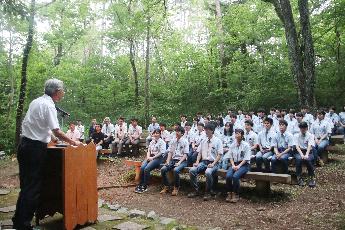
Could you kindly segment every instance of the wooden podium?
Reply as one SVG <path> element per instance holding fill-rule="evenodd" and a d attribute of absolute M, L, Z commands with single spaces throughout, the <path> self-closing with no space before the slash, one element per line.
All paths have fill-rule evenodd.
<path fill-rule="evenodd" d="M 83 225 L 87 223 L 92 223 L 96 222 L 98 215 L 97 173 L 96 152 L 95 145 L 91 143 L 87 145 L 75 147 L 71 146 L 65 147 L 57 147 L 48 145 L 47 158 L 44 170 L 44 175 L 39 207 L 36 213 L 36 221 L 37 223 L 47 215 L 53 215 L 57 212 L 63 214 L 63 228 L 67 230 L 73 229 L 78 225 Z"/>

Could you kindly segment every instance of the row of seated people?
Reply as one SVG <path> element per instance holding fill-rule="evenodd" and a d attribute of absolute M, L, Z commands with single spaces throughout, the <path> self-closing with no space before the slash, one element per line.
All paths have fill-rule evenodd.
<path fill-rule="evenodd" d="M 250 162 L 254 153 L 253 149 L 246 136 L 255 134 L 251 129 L 252 125 L 252 121 L 246 121 L 246 129 L 235 129 L 235 134 L 233 143 L 224 146 L 221 139 L 215 135 L 215 123 L 210 123 L 205 126 L 200 122 L 198 126 L 204 128 L 204 138 L 198 143 L 191 147 L 185 135 L 185 129 L 179 126 L 174 129 L 175 137 L 170 141 L 168 149 L 166 151 L 166 142 L 161 138 L 161 129 L 155 129 L 152 134 L 152 140 L 149 145 L 146 158 L 142 164 L 140 175 L 140 184 L 135 188 L 135 192 L 140 193 L 146 192 L 151 170 L 160 168 L 162 163 L 161 173 L 163 178 L 163 188 L 160 194 L 169 193 L 172 186 L 173 188 L 171 195 L 177 195 L 180 187 L 180 172 L 192 162 L 192 167 L 189 172 L 191 185 L 195 190 L 187 195 L 190 197 L 195 197 L 201 195 L 201 193 L 197 178 L 200 173 L 205 173 L 206 177 L 206 191 L 204 195 L 204 200 L 209 200 L 215 194 L 214 190 L 217 170 L 222 169 L 227 170 L 226 177 L 226 187 L 228 194 L 226 201 L 231 202 L 238 202 L 239 196 L 240 178 L 244 176 L 250 169 Z M 308 170 L 309 182 L 309 187 L 315 187 L 314 155 L 316 146 L 314 136 L 308 130 L 308 124 L 304 122 L 299 123 L 300 132 L 294 136 L 286 131 L 288 125 L 286 121 L 280 121 L 280 133 L 270 136 L 265 130 L 259 133 L 259 147 L 260 151 L 255 154 L 256 162 L 258 170 L 260 170 L 262 163 L 267 163 L 263 156 L 267 159 L 265 155 L 273 155 L 271 163 L 273 173 L 276 165 L 280 160 L 287 168 L 287 162 L 288 156 L 293 156 L 296 160 L 296 172 L 300 186 L 304 186 L 304 181 L 301 176 L 302 168 L 302 163 L 306 164 Z M 167 177 L 168 171 L 173 171 L 174 177 L 174 183 L 170 184 Z M 264 123 L 268 131 L 273 122 L 271 118 L 265 118 Z M 266 147 L 264 142 L 260 142 L 261 139 L 269 143 L 269 147 Z"/>
<path fill-rule="evenodd" d="M 132 119 L 128 129 L 123 117 L 119 118 L 117 123 L 115 126 L 110 123 L 110 119 L 107 117 L 104 121 L 103 126 L 100 126 L 103 137 L 97 134 L 92 133 L 90 137 L 95 143 L 98 149 L 111 147 L 113 154 L 121 154 L 124 144 L 126 148 L 129 155 L 129 145 L 133 146 L 133 152 L 137 153 L 143 129 L 138 124 L 138 119 Z M 329 134 L 333 134 L 332 127 L 332 123 L 324 111 L 320 111 L 315 120 L 311 114 L 299 112 L 295 114 L 292 109 L 289 113 L 287 120 L 280 118 L 283 117 L 279 114 L 270 118 L 272 121 L 268 136 L 279 132 L 279 122 L 284 120 L 288 123 L 287 131 L 295 136 L 299 131 L 298 125 L 303 121 L 307 122 L 311 133 L 322 141 L 317 141 L 319 153 L 329 145 Z M 259 109 L 257 117 L 246 113 L 246 115 L 243 123 L 239 121 L 239 115 L 231 114 L 230 116 L 230 122 L 226 122 L 224 126 L 222 117 L 218 117 L 214 122 L 216 123 L 215 134 L 218 137 L 225 143 L 231 144 L 234 138 L 234 129 L 241 129 L 246 130 L 244 121 L 252 121 L 252 129 L 254 133 L 258 134 L 265 129 L 263 112 Z M 173 128 L 180 126 L 186 128 L 185 136 L 189 141 L 191 146 L 200 139 L 200 132 L 198 124 L 207 124 L 214 121 L 211 120 L 197 117 L 193 119 L 193 123 L 188 122 L 185 116 L 181 116 L 181 123 L 176 123 Z M 174 132 L 171 133 L 166 130 L 166 125 L 163 123 L 158 124 L 156 118 L 152 116 L 152 121 L 148 128 L 149 135 L 146 139 L 146 148 L 152 139 L 152 132 L 156 129 L 161 129 L 163 140 L 168 144 L 171 139 L 174 138 Z M 323 138 L 321 137 L 327 133 L 327 138 Z M 253 144 L 253 150 L 258 146 Z M 95 124 L 90 128 L 95 129 Z M 254 122 L 258 118 L 260 122 Z M 339 128 L 343 128 L 343 124 L 341 122 L 342 126 Z M 95 137 L 91 138 L 93 134 Z M 263 157 L 265 158 L 267 154 Z"/>

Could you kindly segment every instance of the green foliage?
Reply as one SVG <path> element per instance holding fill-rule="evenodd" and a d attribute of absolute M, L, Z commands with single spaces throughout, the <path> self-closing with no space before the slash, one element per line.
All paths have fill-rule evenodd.
<path fill-rule="evenodd" d="M 219 37 L 217 30 L 213 2 L 205 6 L 202 18 L 207 39 L 203 42 L 191 42 L 190 29 L 176 29 L 171 17 L 177 14 L 184 15 L 193 14 L 184 9 L 194 9 L 203 2 L 199 1 L 184 2 L 165 6 L 165 1 L 133 0 L 106 1 L 72 0 L 58 0 L 48 4 L 38 5 L 37 19 L 49 26 L 48 31 L 38 30 L 29 60 L 27 96 L 25 103 L 25 111 L 32 100 L 42 94 L 45 80 L 54 76 L 63 80 L 66 86 L 66 94 L 59 106 L 71 113 L 71 117 L 64 120 L 65 124 L 71 120 L 81 119 L 87 127 L 92 117 L 101 122 L 105 116 L 110 116 L 113 121 L 120 116 L 127 118 L 137 117 L 142 125 L 146 124 L 145 111 L 170 125 L 178 120 L 179 114 L 187 114 L 190 118 L 198 112 L 217 114 L 224 111 L 229 107 L 247 110 L 276 106 L 283 108 L 297 107 L 297 91 L 293 81 L 287 51 L 284 29 L 271 4 L 260 0 L 244 1 L 222 4 L 222 24 L 225 36 Z M 315 45 L 317 82 L 316 89 L 317 104 L 322 107 L 331 104 L 339 106 L 345 103 L 343 86 L 345 85 L 344 72 L 345 50 L 344 46 L 345 12 L 345 0 L 335 0 L 325 8 L 322 1 L 310 1 L 312 31 Z M 13 141 L 16 105 L 20 80 L 22 46 L 16 45 L 12 63 L 12 75 L 8 63 L 9 52 L 8 48 L 9 40 L 6 36 L 0 39 L 0 128 L 1 132 L 0 149 L 11 149 Z M 13 31 L 18 44 L 23 44 L 28 22 L 16 19 L 27 11 L 24 6 L 18 12 L 9 6 L 0 8 L 1 31 Z M 145 95 L 144 91 L 145 71 L 145 40 L 148 23 L 150 17 L 151 40 L 149 94 L 150 108 L 144 107 Z M 133 72 L 129 57 L 129 45 L 131 40 L 134 44 L 134 57 L 138 75 L 139 99 L 135 102 L 135 84 Z M 224 41 L 226 64 L 225 69 L 221 69 L 218 46 L 220 41 Z M 223 72 L 227 88 L 219 88 L 219 77 Z M 9 93 L 14 89 L 13 102 L 9 104 Z M 292 1 L 294 12 L 296 14 L 297 1 Z M 62 51 L 57 63 L 59 45 Z M 11 79 L 15 79 L 15 84 L 11 86 Z"/>

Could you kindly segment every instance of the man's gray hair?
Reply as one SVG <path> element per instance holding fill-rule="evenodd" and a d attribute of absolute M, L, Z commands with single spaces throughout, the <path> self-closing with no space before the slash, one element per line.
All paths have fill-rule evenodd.
<path fill-rule="evenodd" d="M 52 96 L 55 92 L 59 90 L 63 90 L 63 82 L 60 80 L 54 78 L 52 79 L 48 79 L 45 83 L 45 94 L 50 95 L 48 96 Z"/>

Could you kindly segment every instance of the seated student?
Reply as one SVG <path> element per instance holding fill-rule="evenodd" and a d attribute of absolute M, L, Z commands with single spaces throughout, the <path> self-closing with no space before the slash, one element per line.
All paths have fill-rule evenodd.
<path fill-rule="evenodd" d="M 344 136 L 344 142 L 345 140 L 345 106 L 344 104 L 342 111 L 343 109 L 343 111 L 339 113 L 339 123 L 340 125 L 338 131 L 339 134 L 343 134 Z"/>
<path fill-rule="evenodd" d="M 262 172 L 262 163 L 264 163 L 265 167 L 265 171 L 268 172 L 270 171 L 270 163 L 268 159 L 269 157 L 273 155 L 272 149 L 273 145 L 273 140 L 276 134 L 272 126 L 273 122 L 274 121 L 270 118 L 265 118 L 264 121 L 264 130 L 261 131 L 258 135 L 259 152 L 255 155 L 256 161 L 257 170 Z"/>
<path fill-rule="evenodd" d="M 171 135 L 169 131 L 167 130 L 166 129 L 166 124 L 164 123 L 160 123 L 159 125 L 161 132 L 161 137 L 165 142 L 168 149 L 169 144 L 171 140 Z"/>
<path fill-rule="evenodd" d="M 205 201 L 211 199 L 211 194 L 216 194 L 213 190 L 213 184 L 214 178 L 218 169 L 220 165 L 219 163 L 223 154 L 223 148 L 222 143 L 220 139 L 214 136 L 214 132 L 215 128 L 213 124 L 207 124 L 205 127 L 206 137 L 199 146 L 197 150 L 198 154 L 196 162 L 190 170 L 189 175 L 190 173 L 190 181 L 195 191 L 188 194 L 189 198 L 195 197 L 200 195 L 199 187 L 197 177 L 201 172 L 205 172 L 206 178 L 206 191 L 204 197 Z"/>
<path fill-rule="evenodd" d="M 304 107 L 301 107 L 301 112 L 303 115 L 303 121 L 307 122 L 309 128 L 310 126 L 311 128 L 311 124 L 312 125 L 314 121 L 314 117 L 313 115 L 308 113 L 308 108 L 306 106 L 302 106 Z"/>
<path fill-rule="evenodd" d="M 216 121 L 217 127 L 216 125 L 215 132 L 214 134 L 219 138 L 222 138 L 224 132 L 224 128 L 223 119 L 224 118 L 218 117 Z"/>
<path fill-rule="evenodd" d="M 81 134 L 80 133 L 76 128 L 75 124 L 74 122 L 70 122 L 69 126 L 69 130 L 66 132 L 66 136 L 72 140 L 75 141 L 79 141 L 80 139 Z"/>
<path fill-rule="evenodd" d="M 192 143 L 192 151 L 188 153 L 188 157 L 187 160 L 188 166 L 191 166 L 196 162 L 198 153 L 197 152 L 198 146 L 201 144 L 202 140 L 206 138 L 206 135 L 204 129 L 204 124 L 202 123 L 198 123 L 198 127 L 197 125 L 198 130 L 195 134 L 194 132 Z"/>
<path fill-rule="evenodd" d="M 252 130 L 253 124 L 254 123 L 250 120 L 247 120 L 243 123 L 245 123 L 244 140 L 249 144 L 251 151 L 251 157 L 252 155 L 255 156 L 256 154 L 256 153 L 258 145 L 258 135 Z"/>
<path fill-rule="evenodd" d="M 127 137 L 127 126 L 125 122 L 123 117 L 119 117 L 118 119 L 118 123 L 115 125 L 115 129 L 114 142 L 113 140 L 111 147 L 113 155 L 114 154 L 120 155 L 122 152 L 123 146 L 126 142 L 128 138 Z"/>
<path fill-rule="evenodd" d="M 294 109 L 290 109 L 289 114 L 288 112 L 286 119 L 284 120 L 286 120 L 288 124 L 287 131 L 294 135 L 298 133 L 299 133 L 298 122 L 296 118 L 295 117 L 295 111 Z"/>
<path fill-rule="evenodd" d="M 310 130 L 313 135 L 314 135 L 315 141 L 315 146 L 317 151 L 315 151 L 314 160 L 318 161 L 321 167 L 325 163 L 322 161 L 320 157 L 322 152 L 329 144 L 329 137 L 331 134 L 331 124 L 325 120 L 325 112 L 323 111 L 318 111 L 317 114 L 317 118 L 313 123 Z"/>
<path fill-rule="evenodd" d="M 197 133 L 198 129 L 197 127 L 199 122 L 199 119 L 196 117 L 194 117 L 193 119 L 193 123 L 191 129 L 191 130 L 193 133 Z"/>
<path fill-rule="evenodd" d="M 333 106 L 331 106 L 328 113 L 326 113 L 326 117 L 330 120 L 332 128 L 332 135 L 338 134 L 337 133 L 338 127 L 340 126 L 340 122 L 339 124 L 340 119 L 338 115 L 338 114 L 335 113 L 335 107 Z"/>
<path fill-rule="evenodd" d="M 180 126 L 184 128 L 187 121 L 187 116 L 185 115 L 181 115 L 180 117 L 181 121 Z"/>
<path fill-rule="evenodd" d="M 238 120 L 237 119 L 237 115 L 233 114 L 229 117 L 231 118 L 231 122 L 233 126 L 233 130 L 238 129 L 242 129 L 243 131 L 244 127 L 243 129 L 243 124 Z"/>
<path fill-rule="evenodd" d="M 233 127 L 233 126 L 231 122 L 227 122 L 225 125 L 224 129 L 224 133 L 222 139 L 221 138 L 223 145 L 223 156 L 221 160 L 221 168 L 223 169 L 227 169 L 229 165 L 230 155 L 229 149 L 232 144 L 234 141 L 234 137 L 233 132 L 234 134 Z"/>
<path fill-rule="evenodd" d="M 141 166 L 140 173 L 140 181 L 139 185 L 135 188 L 135 192 L 138 193 L 142 193 L 147 191 L 148 179 L 149 181 L 150 173 L 151 171 L 157 168 L 159 168 L 163 160 L 163 154 L 165 153 L 166 149 L 166 144 L 161 138 L 161 133 L 160 129 L 157 129 L 152 132 L 152 136 L 153 138 L 151 142 L 147 151 L 147 155 L 145 160 L 144 161 Z"/>
<path fill-rule="evenodd" d="M 242 110 L 238 110 L 237 120 L 241 123 L 244 123 L 245 119 L 244 121 L 245 116 L 246 115 L 244 115 Z"/>
<path fill-rule="evenodd" d="M 269 111 L 270 114 L 266 117 L 273 119 L 276 115 L 276 109 L 274 108 L 270 108 L 270 113 Z"/>
<path fill-rule="evenodd" d="M 153 116 L 152 116 L 151 120 L 151 124 L 149 125 L 148 130 L 149 134 L 146 139 L 146 147 L 147 149 L 149 145 L 152 140 L 152 135 L 153 131 L 160 128 L 158 123 L 157 122 L 157 118 Z"/>
<path fill-rule="evenodd" d="M 179 126 L 175 129 L 176 137 L 171 143 L 168 149 L 168 156 L 165 165 L 161 169 L 161 174 L 163 179 L 163 183 L 164 187 L 160 193 L 163 194 L 168 193 L 170 185 L 167 177 L 167 173 L 172 170 L 174 174 L 174 187 L 171 195 L 176 196 L 178 193 L 180 186 L 180 178 L 179 173 L 180 175 L 181 170 L 187 166 L 187 156 L 189 153 L 189 146 L 188 142 L 184 136 L 184 132 L 185 132 L 184 128 Z"/>
<path fill-rule="evenodd" d="M 307 167 L 308 173 L 309 178 L 310 176 L 309 184 L 307 184 L 311 187 L 315 187 L 316 185 L 315 179 L 314 164 L 314 156 L 313 152 L 315 151 L 314 145 L 315 145 L 314 135 L 309 132 L 308 129 L 308 125 L 306 122 L 302 122 L 299 124 L 300 132 L 294 136 L 295 140 L 296 150 L 294 156 L 295 156 L 296 172 L 297 179 L 300 186 L 304 186 L 304 181 L 302 177 L 301 178 L 302 170 L 302 163 L 305 163 Z"/>
<path fill-rule="evenodd" d="M 104 125 L 102 127 L 102 133 L 104 134 L 104 138 L 103 147 L 104 149 L 108 149 L 110 144 L 112 143 L 115 129 L 113 124 L 111 122 L 109 117 L 105 117 L 104 120 Z"/>
<path fill-rule="evenodd" d="M 287 120 L 288 116 L 287 109 L 281 109 L 281 115 L 284 120 Z"/>
<path fill-rule="evenodd" d="M 86 139 L 86 144 L 90 143 L 92 134 L 95 132 L 95 126 L 97 123 L 96 119 L 92 119 L 91 122 L 91 124 L 89 128 L 89 134 L 87 140 Z"/>
<path fill-rule="evenodd" d="M 81 120 L 77 120 L 77 124 L 76 129 L 79 131 L 80 135 L 80 139 L 79 137 L 80 142 L 84 142 L 85 138 L 85 129 L 83 125 L 82 124 Z"/>
<path fill-rule="evenodd" d="M 277 163 L 280 162 L 283 164 L 284 168 L 284 173 L 288 174 L 288 158 L 292 156 L 292 151 L 294 143 L 293 136 L 291 133 L 287 132 L 287 128 L 288 124 L 285 120 L 280 120 L 279 123 L 280 132 L 276 134 L 273 140 L 274 152 L 274 154 L 271 160 L 272 167 L 272 171 L 273 173 L 277 173 Z"/>
<path fill-rule="evenodd" d="M 104 135 L 101 131 L 101 124 L 95 124 L 95 132 L 93 132 L 91 136 L 91 140 L 96 146 L 96 152 L 97 154 L 99 150 L 102 150 L 102 146 L 104 139 Z"/>
<path fill-rule="evenodd" d="M 244 176 L 248 172 L 250 168 L 250 164 L 251 150 L 249 144 L 244 140 L 244 131 L 241 129 L 235 129 L 235 141 L 230 147 L 229 154 L 230 152 L 230 162 L 231 166 L 228 170 L 226 174 L 226 186 L 228 191 L 228 195 L 225 201 L 235 203 L 239 200 L 240 178 Z"/>
<path fill-rule="evenodd" d="M 188 120 L 185 124 L 184 130 L 185 128 L 184 137 L 187 141 L 188 142 L 190 151 L 192 151 L 192 143 L 194 139 L 194 134 L 191 130 L 191 127 L 192 125 Z"/>
<path fill-rule="evenodd" d="M 254 132 L 258 134 L 260 132 L 264 129 L 263 121 L 265 117 L 265 113 L 264 109 L 260 108 L 259 108 L 257 112 L 257 119 L 253 119 L 254 124 L 253 128 Z"/>
<path fill-rule="evenodd" d="M 133 155 L 137 155 L 139 151 L 139 146 L 140 140 L 142 133 L 142 127 L 137 124 L 138 120 L 136 118 L 132 118 L 134 119 L 131 119 L 131 125 L 128 130 L 128 139 L 125 143 L 125 147 L 127 155 L 129 155 L 130 152 L 129 147 L 130 143 L 132 146 L 132 151 Z"/>
<path fill-rule="evenodd" d="M 204 119 L 201 112 L 197 112 L 196 117 L 197 115 L 198 123 L 200 123 L 204 124 Z"/>

